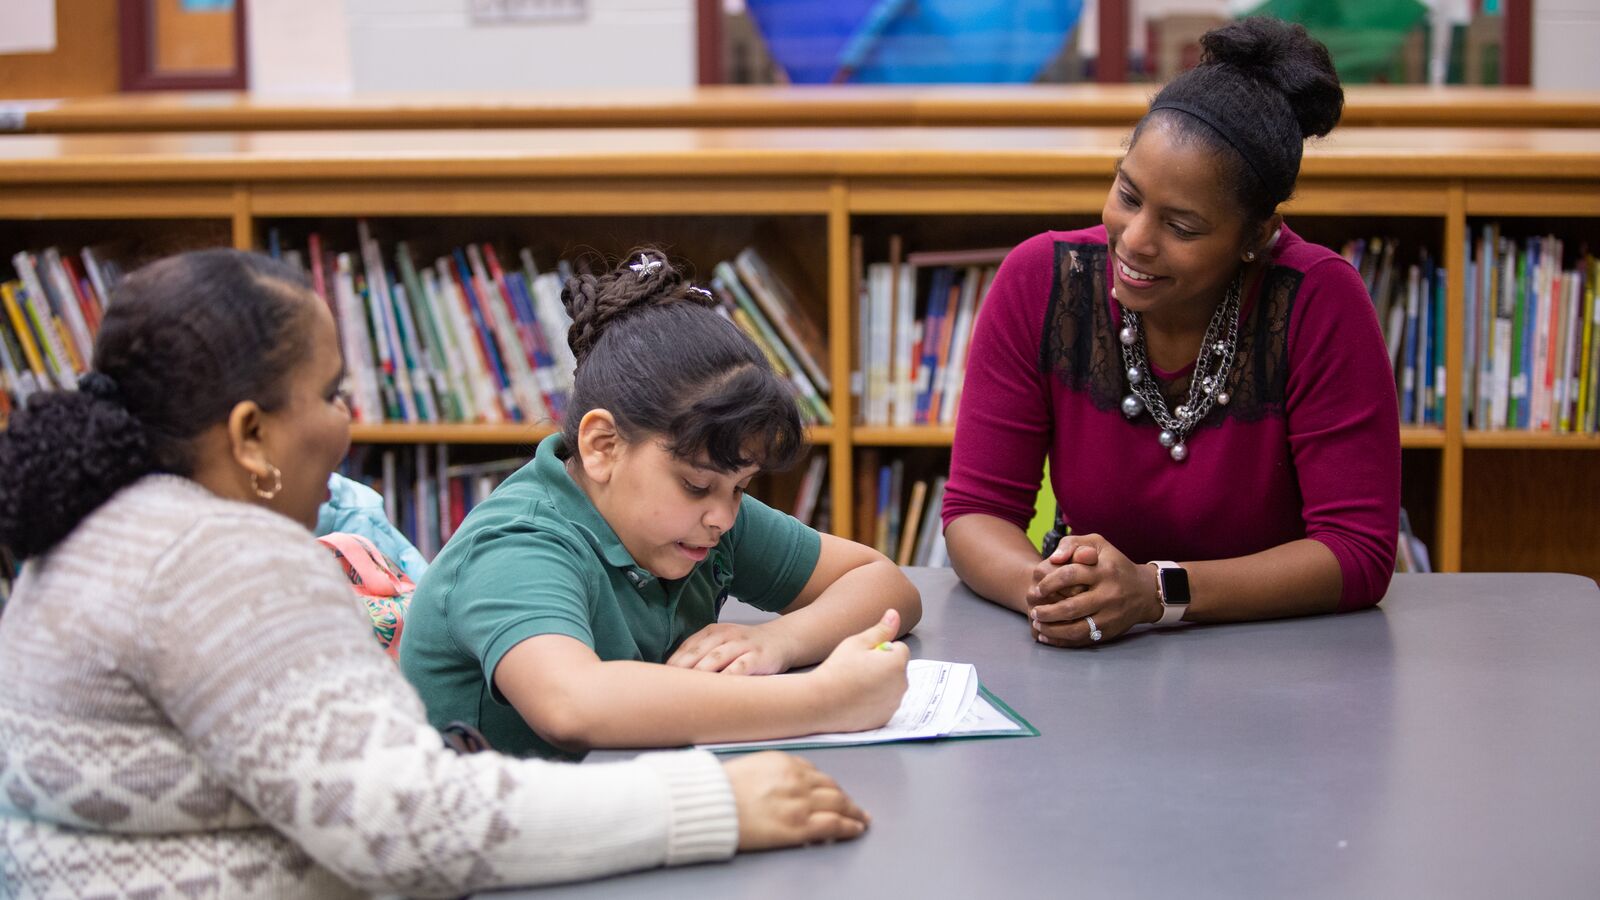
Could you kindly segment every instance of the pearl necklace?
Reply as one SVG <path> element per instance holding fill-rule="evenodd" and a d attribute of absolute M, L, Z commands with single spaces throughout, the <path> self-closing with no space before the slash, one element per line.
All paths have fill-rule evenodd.
<path fill-rule="evenodd" d="M 1119 305 L 1123 323 L 1119 336 L 1130 392 L 1121 400 L 1121 411 L 1131 421 L 1147 409 L 1161 429 L 1157 439 L 1177 463 L 1188 457 L 1186 438 L 1214 406 L 1226 406 L 1231 398 L 1227 390 L 1228 374 L 1235 353 L 1242 278 L 1242 273 L 1233 282 L 1209 322 L 1194 367 L 1185 402 L 1170 413 L 1154 377 L 1149 376 L 1149 368 L 1139 314 Z"/>

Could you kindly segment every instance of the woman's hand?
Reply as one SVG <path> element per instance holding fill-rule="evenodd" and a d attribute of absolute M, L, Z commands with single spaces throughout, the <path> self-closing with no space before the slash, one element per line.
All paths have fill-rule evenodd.
<path fill-rule="evenodd" d="M 1084 543 L 1072 543 L 1074 537 L 1070 535 L 1063 538 L 1051 555 L 1040 561 L 1032 571 L 1032 585 L 1025 596 L 1029 608 L 1062 600 L 1085 589 L 1085 586 L 1074 581 L 1077 573 L 1067 571 L 1072 565 L 1093 566 L 1099 560 L 1096 546 Z"/>
<path fill-rule="evenodd" d="M 899 612 L 890 608 L 877 623 L 866 630 L 844 639 L 814 671 L 805 675 L 820 684 L 819 706 L 823 710 L 822 731 L 860 731 L 882 726 L 893 716 L 907 688 L 906 670 L 910 652 L 904 643 L 893 641 L 899 630 Z"/>
<path fill-rule="evenodd" d="M 730 623 L 713 623 L 685 639 L 665 663 L 669 666 L 739 675 L 767 675 L 786 671 L 792 664 L 795 649 L 785 636 L 781 619 L 755 626 Z"/>
<path fill-rule="evenodd" d="M 1100 535 L 1066 536 L 1051 557 L 1040 566 L 1055 564 L 1057 568 L 1044 573 L 1029 592 L 1030 618 L 1036 641 L 1060 647 L 1082 647 L 1105 642 L 1125 633 L 1136 624 L 1159 621 L 1161 610 L 1154 568 L 1132 562 Z M 1092 641 L 1086 617 L 1092 616 L 1103 637 L 1099 642 Z M 1086 564 L 1079 560 L 1089 557 L 1085 550 L 1093 552 L 1094 561 Z"/>
<path fill-rule="evenodd" d="M 738 846 L 741 851 L 761 850 L 802 844 L 853 839 L 863 833 L 871 820 L 832 779 L 803 759 L 779 752 L 765 752 L 735 758 L 723 764 L 734 794 L 738 820 Z"/>

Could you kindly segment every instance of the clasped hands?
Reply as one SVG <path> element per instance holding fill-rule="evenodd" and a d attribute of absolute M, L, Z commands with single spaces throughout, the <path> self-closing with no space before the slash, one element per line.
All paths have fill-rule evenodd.
<path fill-rule="evenodd" d="M 1135 563 L 1098 534 L 1065 536 L 1051 555 L 1035 566 L 1026 598 L 1031 632 L 1036 641 L 1058 647 L 1085 647 L 1117 638 L 1137 624 L 1158 622 L 1162 613 L 1154 567 Z M 1100 642 L 1091 641 L 1088 616 L 1103 633 Z"/>

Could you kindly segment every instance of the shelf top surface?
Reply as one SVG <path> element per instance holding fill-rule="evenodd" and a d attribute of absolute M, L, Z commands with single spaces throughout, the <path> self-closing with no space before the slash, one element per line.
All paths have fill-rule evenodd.
<path fill-rule="evenodd" d="M 18 135 L 0 138 L 0 183 L 329 179 L 567 177 L 1041 177 L 1106 176 L 1123 153 L 1126 127 L 1025 128 L 968 128 L 699 128 L 220 132 L 83 135 Z M 1301 176 L 1311 178 L 1411 179 L 1426 178 L 1600 178 L 1600 129 L 1353 128 L 1308 144 Z"/>
<path fill-rule="evenodd" d="M 723 86 L 547 92 L 448 92 L 279 95 L 238 92 L 176 92 L 28 101 L 0 101 L 0 109 L 21 112 L 9 122 L 12 129 L 42 133 L 240 129 L 362 128 L 727 126 L 1060 125 L 1129 125 L 1143 115 L 1159 84 L 1060 84 L 1046 85 Z M 1345 126 L 1416 125 L 1589 127 L 1600 121 L 1600 92 L 1509 87 L 1354 85 L 1346 88 Z"/>

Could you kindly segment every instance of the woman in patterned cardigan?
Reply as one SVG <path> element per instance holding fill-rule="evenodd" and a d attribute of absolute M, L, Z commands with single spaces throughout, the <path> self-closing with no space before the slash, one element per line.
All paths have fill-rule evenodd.
<path fill-rule="evenodd" d="M 330 557 L 306 534 L 348 443 L 349 414 L 339 391 L 343 371 L 333 319 L 296 270 L 258 255 L 212 249 L 162 260 L 130 276 L 112 300 L 81 389 L 36 395 L 0 438 L 0 540 L 26 563 L 0 627 L 0 883 L 13 895 L 334 896 L 372 892 L 436 895 L 591 877 L 650 866 L 726 858 L 735 851 L 857 837 L 868 819 L 828 777 L 794 757 L 766 753 L 721 764 L 704 752 L 647 754 L 631 762 L 579 767 L 481 754 L 460 757 L 444 747 L 415 694 L 378 646 Z M 862 659 L 889 634 L 857 635 Z"/>

